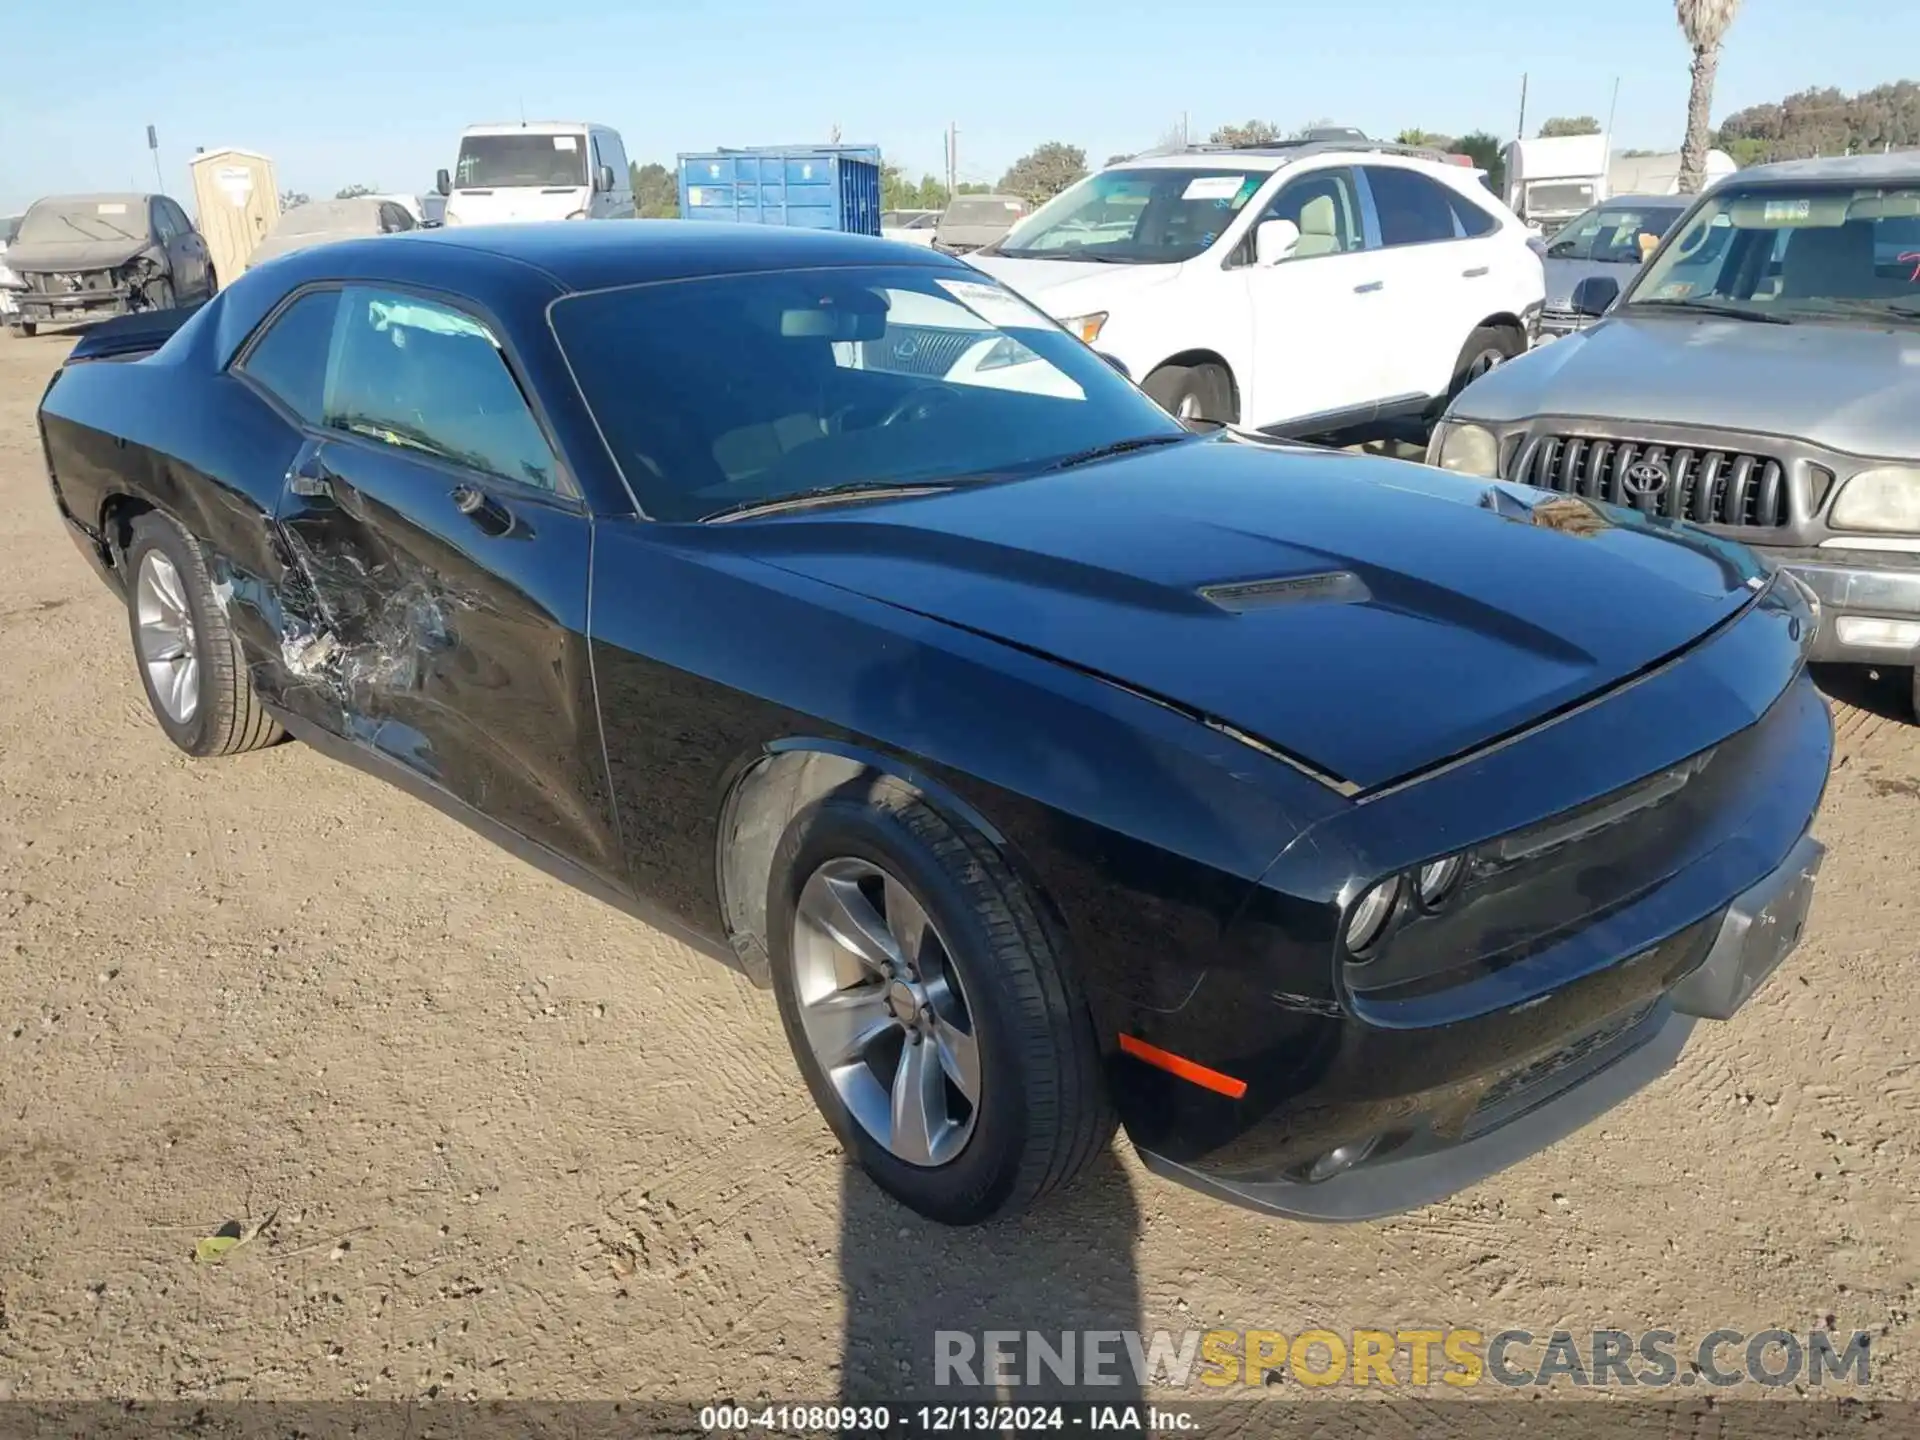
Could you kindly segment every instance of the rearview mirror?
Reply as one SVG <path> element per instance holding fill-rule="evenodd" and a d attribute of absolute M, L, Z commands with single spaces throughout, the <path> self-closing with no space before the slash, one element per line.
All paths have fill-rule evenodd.
<path fill-rule="evenodd" d="M 596 175 L 597 187 L 600 191 L 610 193 L 616 188 L 614 169 L 609 165 L 602 165 Z"/>
<path fill-rule="evenodd" d="M 1620 291 L 1619 282 L 1612 277 L 1602 276 L 1591 276 L 1580 281 L 1574 289 L 1570 304 L 1575 313 L 1585 317 L 1596 318 L 1605 314 L 1618 298 Z"/>
<path fill-rule="evenodd" d="M 1291 257 L 1300 241 L 1301 233 L 1298 226 L 1292 221 L 1283 218 L 1260 222 L 1255 231 L 1256 263 L 1266 266 L 1277 264 Z"/>
<path fill-rule="evenodd" d="M 449 195 L 451 188 L 449 172 L 443 168 L 436 171 L 435 192 L 443 197 Z"/>

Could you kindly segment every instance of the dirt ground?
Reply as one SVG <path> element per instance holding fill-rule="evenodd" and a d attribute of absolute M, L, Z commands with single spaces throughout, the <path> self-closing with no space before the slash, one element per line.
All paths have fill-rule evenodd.
<path fill-rule="evenodd" d="M 229 762 L 188 762 L 151 721 L 130 660 L 126 618 L 69 545 L 50 505 L 32 413 L 65 342 L 0 338 L 0 1328 L 0 1398 L 784 1397 L 817 1399 L 925 1382 L 931 1328 L 1476 1328 L 1872 1331 L 1874 1394 L 1920 1399 L 1912 1317 L 1920 1268 L 1920 946 L 1920 732 L 1899 723 L 1893 690 L 1865 687 L 1840 709 L 1839 754 L 1821 828 L 1831 852 L 1807 943 L 1732 1024 L 1702 1026 L 1675 1071 L 1595 1126 L 1449 1203 L 1385 1223 L 1311 1228 L 1236 1211 L 1147 1176 L 1122 1143 L 1094 1175 L 1020 1222 L 968 1233 L 928 1227 L 850 1175 L 789 1062 L 771 1000 L 722 967 L 523 866 L 423 805 L 293 743 Z M 217 1264 L 194 1263 L 195 1242 L 229 1220 L 264 1229 Z"/>

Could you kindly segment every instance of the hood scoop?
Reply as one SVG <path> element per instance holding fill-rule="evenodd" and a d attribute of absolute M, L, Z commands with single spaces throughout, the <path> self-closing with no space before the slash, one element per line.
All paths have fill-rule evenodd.
<path fill-rule="evenodd" d="M 1245 613 L 1301 603 L 1364 603 L 1372 598 L 1371 592 L 1358 574 L 1346 570 L 1307 575 L 1275 577 L 1202 586 L 1198 592 L 1202 599 L 1229 613 Z"/>

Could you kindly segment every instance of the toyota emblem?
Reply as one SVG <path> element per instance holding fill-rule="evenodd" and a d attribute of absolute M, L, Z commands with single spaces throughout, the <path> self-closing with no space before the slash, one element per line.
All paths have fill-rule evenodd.
<path fill-rule="evenodd" d="M 1670 480 L 1670 472 L 1665 464 L 1655 461 L 1640 461 L 1628 467 L 1623 477 L 1623 487 L 1627 494 L 1635 498 L 1649 498 L 1657 496 L 1666 488 Z"/>

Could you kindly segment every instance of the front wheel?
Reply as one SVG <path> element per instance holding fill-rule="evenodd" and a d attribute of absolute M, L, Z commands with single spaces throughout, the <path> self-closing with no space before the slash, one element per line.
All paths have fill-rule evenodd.
<path fill-rule="evenodd" d="M 142 297 L 146 309 L 153 311 L 168 310 L 174 308 L 176 301 L 175 292 L 170 278 L 162 277 L 147 283 L 142 290 Z"/>
<path fill-rule="evenodd" d="M 281 738 L 283 731 L 259 703 L 242 653 L 213 590 L 199 545 L 172 518 L 150 511 L 135 519 L 126 558 L 130 625 L 135 656 L 151 708 L 164 731 L 178 748 L 196 758 L 231 755 L 265 747 Z"/>
<path fill-rule="evenodd" d="M 1217 364 L 1205 363 L 1191 366 L 1165 365 L 1151 372 L 1142 383 L 1142 389 L 1171 415 L 1185 423 L 1208 422 L 1231 425 L 1237 421 L 1231 378 L 1225 368 Z"/>
<path fill-rule="evenodd" d="M 14 322 L 10 327 L 11 333 L 18 338 L 33 338 L 37 333 L 37 322 Z"/>
<path fill-rule="evenodd" d="M 1524 352 L 1526 348 L 1525 337 L 1519 332 L 1507 326 L 1486 326 L 1475 330 L 1469 337 L 1456 363 L 1454 377 L 1447 393 L 1450 402 L 1475 381 Z"/>
<path fill-rule="evenodd" d="M 767 912 L 774 984 L 785 1030 L 809 1090 L 842 1143 L 881 1189 L 930 1220 L 962 1226 L 1016 1213 L 1081 1171 L 1112 1136 L 1114 1124 L 1089 1011 L 1070 966 L 1028 890 L 985 839 L 954 826 L 911 793 L 882 781 L 869 794 L 828 796 L 795 816 L 778 848 L 770 880 Z"/>
<path fill-rule="evenodd" d="M 1910 672 L 1910 708 L 1914 715 L 1916 721 L 1920 721 L 1920 666 Z"/>

